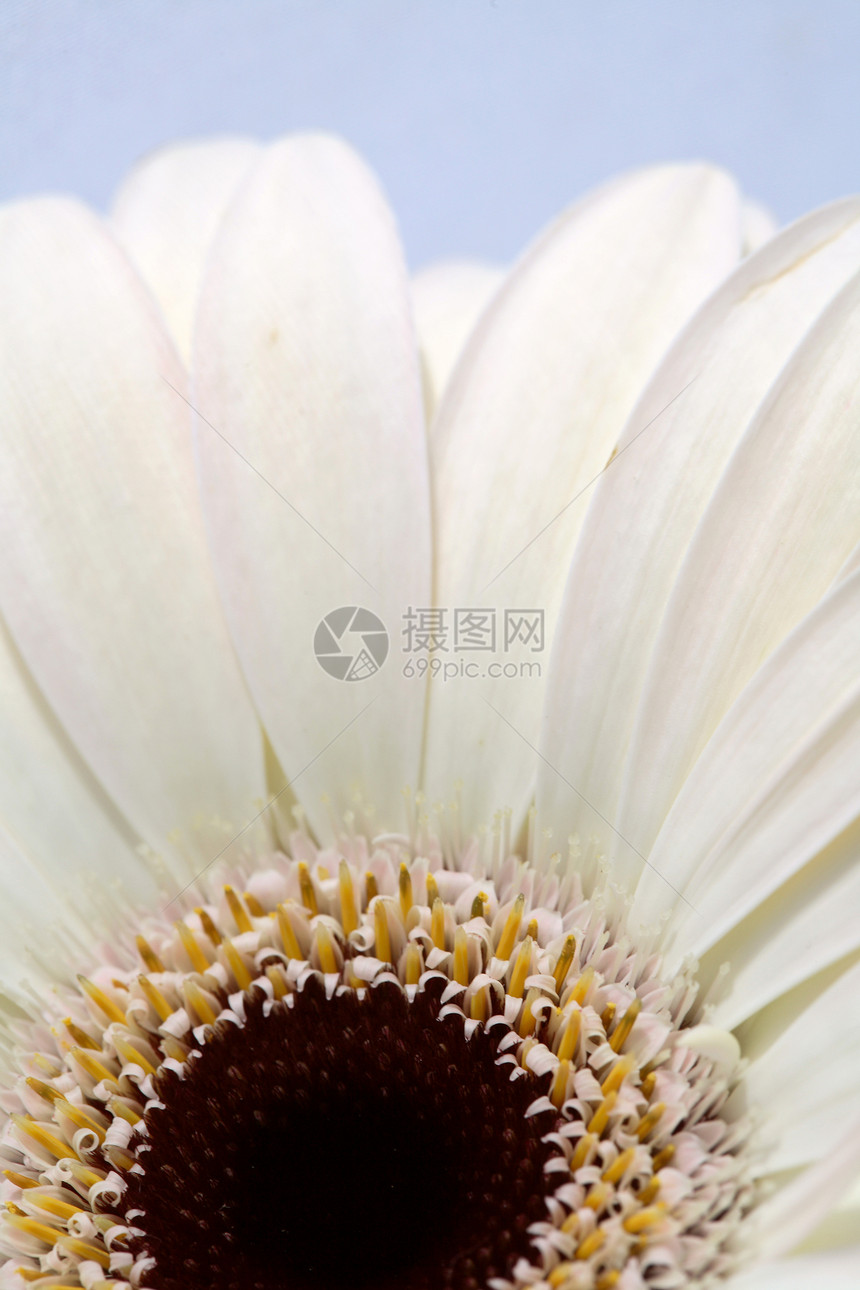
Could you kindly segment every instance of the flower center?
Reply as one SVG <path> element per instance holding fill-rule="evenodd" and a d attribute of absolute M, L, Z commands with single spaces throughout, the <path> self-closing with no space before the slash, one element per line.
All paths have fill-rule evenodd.
<path fill-rule="evenodd" d="M 735 1040 L 701 1026 L 691 970 L 665 981 L 654 945 L 633 943 L 625 929 L 623 900 L 598 884 L 587 897 L 575 854 L 561 880 L 552 865 L 537 868 L 509 851 L 502 830 L 483 855 L 478 842 L 453 855 L 432 835 L 347 836 L 325 852 L 299 831 L 284 854 L 251 865 L 220 890 L 200 884 L 193 908 L 172 924 L 151 918 L 132 942 L 125 930 L 102 965 L 74 991 L 60 989 L 27 1031 L 18 1082 L 6 1092 L 14 1113 L 4 1145 L 7 1213 L 0 1230 L 0 1249 L 24 1280 L 71 1286 L 192 1290 L 216 1283 L 248 1290 L 339 1290 L 343 1287 L 518 1290 L 539 1283 L 557 1290 L 610 1290 L 615 1285 L 712 1285 L 734 1271 L 737 1228 L 755 1200 L 748 1177 L 745 1123 L 729 1114 L 738 1077 Z"/>
<path fill-rule="evenodd" d="M 311 982 L 287 1001 L 266 1008 L 262 992 L 249 1004 L 243 1028 L 223 1022 L 182 1076 L 169 1070 L 157 1080 L 158 1103 L 147 1115 L 147 1132 L 138 1160 L 144 1172 L 130 1174 L 126 1201 L 141 1232 L 131 1243 L 132 1253 L 150 1257 L 144 1279 L 157 1290 L 212 1286 L 213 1268 L 227 1290 L 343 1290 L 347 1287 L 469 1287 L 502 1274 L 530 1248 L 527 1225 L 545 1215 L 549 1180 L 542 1168 L 552 1151 L 541 1139 L 549 1126 L 546 1116 L 525 1117 L 535 1093 L 533 1080 L 511 1081 L 509 1070 L 496 1064 L 497 1041 L 485 1030 L 468 1039 L 454 1016 L 438 1020 L 440 983 L 408 1003 L 401 989 L 385 983 L 361 1001 L 353 992 L 327 1000 L 320 984 Z"/>

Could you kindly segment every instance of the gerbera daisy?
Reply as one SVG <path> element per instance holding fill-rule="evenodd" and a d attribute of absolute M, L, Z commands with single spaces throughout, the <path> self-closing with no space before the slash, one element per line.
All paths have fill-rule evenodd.
<path fill-rule="evenodd" d="M 509 274 L 452 264 L 408 281 L 391 216 L 372 176 L 342 143 L 308 136 L 261 149 L 241 141 L 180 147 L 148 159 L 126 182 L 108 222 L 66 199 L 19 203 L 0 212 L 2 470 L 0 822 L 5 1000 L 3 1285 L 43 1287 L 475 1288 L 561 1290 L 856 1285 L 860 1122 L 859 867 L 860 201 L 834 204 L 774 236 L 724 173 L 703 165 L 661 167 L 620 178 L 565 213 Z"/>

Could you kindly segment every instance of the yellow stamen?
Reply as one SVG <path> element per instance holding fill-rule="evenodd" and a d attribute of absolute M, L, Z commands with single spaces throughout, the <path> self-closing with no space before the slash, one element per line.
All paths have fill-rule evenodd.
<path fill-rule="evenodd" d="M 643 1076 L 641 1087 L 641 1091 L 646 1100 L 650 1100 L 655 1088 L 656 1082 L 656 1073 L 652 1071 Z"/>
<path fill-rule="evenodd" d="M 375 875 L 370 871 L 366 871 L 365 875 L 366 895 L 366 902 L 369 907 L 372 900 L 379 894 L 377 881 Z"/>
<path fill-rule="evenodd" d="M 189 978 L 184 983 L 183 992 L 188 1003 L 203 1025 L 214 1025 L 218 1015 L 211 1005 L 207 996 L 194 980 Z"/>
<path fill-rule="evenodd" d="M 316 925 L 315 933 L 320 966 L 324 974 L 338 973 L 338 964 L 334 945 L 330 930 L 321 922 Z"/>
<path fill-rule="evenodd" d="M 557 1054 L 560 1060 L 568 1060 L 574 1057 L 581 1029 L 581 1010 L 574 1008 L 568 1014 L 565 1025 L 558 1043 Z"/>
<path fill-rule="evenodd" d="M 407 985 L 418 985 L 422 971 L 422 957 L 420 948 L 416 943 L 412 942 L 407 946 L 406 957 L 405 976 Z"/>
<path fill-rule="evenodd" d="M 525 895 L 521 892 L 517 897 L 511 910 L 508 915 L 495 951 L 495 956 L 501 960 L 508 960 L 512 953 L 523 917 L 525 902 Z"/>
<path fill-rule="evenodd" d="M 62 1159 L 66 1157 L 77 1157 L 77 1153 L 73 1149 L 66 1141 L 43 1127 L 28 1116 L 12 1114 L 11 1119 L 20 1132 L 29 1138 L 57 1159 Z"/>
<path fill-rule="evenodd" d="M 214 947 L 220 946 L 223 938 L 219 929 L 207 911 L 201 907 L 195 907 L 194 911 L 197 915 L 200 921 L 203 931 Z"/>
<path fill-rule="evenodd" d="M 76 1158 L 67 1162 L 66 1166 L 75 1178 L 79 1182 L 88 1189 L 106 1178 L 106 1173 L 87 1165 Z"/>
<path fill-rule="evenodd" d="M 88 1033 L 69 1018 L 65 1018 L 63 1024 L 74 1042 L 78 1046 L 92 1050 L 99 1051 L 101 1046 L 98 1041 L 94 1040 Z"/>
<path fill-rule="evenodd" d="M 439 896 L 439 891 L 437 882 L 433 873 L 428 873 L 426 879 L 426 904 L 432 910 L 435 901 Z"/>
<path fill-rule="evenodd" d="M 28 1198 L 32 1204 L 55 1217 L 65 1221 L 84 1210 L 81 1206 L 71 1204 L 52 1195 L 41 1193 Z"/>
<path fill-rule="evenodd" d="M 227 962 L 240 989 L 249 989 L 253 980 L 244 959 L 229 937 L 224 937 L 223 943 L 224 953 L 227 957 Z"/>
<path fill-rule="evenodd" d="M 657 1204 L 637 1211 L 624 1220 L 622 1225 L 626 1231 L 632 1234 L 636 1234 L 659 1222 L 668 1208 L 664 1202 L 658 1202 Z"/>
<path fill-rule="evenodd" d="M 108 1110 L 115 1116 L 125 1119 L 129 1124 L 136 1125 L 144 1118 L 135 1110 L 119 1097 L 111 1097 L 106 1104 Z"/>
<path fill-rule="evenodd" d="M 132 1153 L 121 1147 L 115 1145 L 111 1146 L 105 1146 L 103 1149 L 104 1153 L 115 1168 L 121 1169 L 126 1171 L 130 1170 L 135 1163 L 135 1157 Z"/>
<path fill-rule="evenodd" d="M 530 1052 L 535 1046 L 538 1041 L 531 1037 L 526 1039 L 520 1047 L 519 1052 L 519 1064 L 524 1070 L 528 1070 L 528 1056 Z"/>
<path fill-rule="evenodd" d="M 670 1142 L 655 1156 L 652 1162 L 652 1169 L 654 1174 L 656 1174 L 670 1163 L 674 1157 L 676 1148 L 674 1144 Z"/>
<path fill-rule="evenodd" d="M 375 956 L 382 961 L 388 963 L 392 963 L 392 956 L 388 924 L 384 901 L 379 899 L 374 906 Z"/>
<path fill-rule="evenodd" d="M 570 1068 L 570 1060 L 564 1059 L 559 1062 L 554 1076 L 550 1094 L 550 1098 L 557 1109 L 561 1109 L 566 1097 Z"/>
<path fill-rule="evenodd" d="M 601 1020 L 604 1030 L 608 1032 L 614 1018 L 616 1010 L 616 1003 L 609 1001 L 601 1014 Z"/>
<path fill-rule="evenodd" d="M 522 942 L 518 951 L 511 974 L 510 982 L 507 992 L 512 998 L 522 998 L 526 979 L 530 974 L 533 943 L 532 937 L 528 934 Z"/>
<path fill-rule="evenodd" d="M 154 1076 L 157 1072 L 157 1066 L 153 1065 L 126 1037 L 117 1033 L 114 1037 L 114 1044 L 119 1056 L 125 1064 L 137 1065 L 143 1070 L 145 1075 Z"/>
<path fill-rule="evenodd" d="M 567 1235 L 574 1235 L 580 1226 L 580 1218 L 578 1212 L 574 1210 L 567 1217 L 562 1224 L 560 1230 Z"/>
<path fill-rule="evenodd" d="M 208 971 L 210 963 L 190 927 L 183 920 L 177 920 L 173 925 L 195 971 L 204 974 Z"/>
<path fill-rule="evenodd" d="M 638 1199 L 643 1206 L 648 1206 L 654 1201 L 660 1189 L 660 1181 L 657 1177 L 652 1177 L 641 1192 Z"/>
<path fill-rule="evenodd" d="M 291 959 L 303 960 L 303 955 L 285 905 L 280 903 L 277 908 L 277 921 L 279 933 L 285 953 Z"/>
<path fill-rule="evenodd" d="M 278 999 L 285 997 L 288 992 L 288 984 L 282 969 L 279 965 L 270 964 L 266 969 L 266 975 L 272 985 L 275 998 Z"/>
<path fill-rule="evenodd" d="M 633 1162 L 635 1157 L 635 1148 L 629 1148 L 620 1153 L 613 1163 L 603 1172 L 602 1177 L 605 1182 L 614 1184 L 620 1181 Z"/>
<path fill-rule="evenodd" d="M 225 885 L 223 889 L 229 909 L 237 928 L 238 933 L 242 934 L 253 931 L 253 925 L 247 911 L 233 888 L 229 885 Z"/>
<path fill-rule="evenodd" d="M 141 975 L 138 979 L 138 983 L 147 1001 L 157 1014 L 161 1022 L 166 1021 L 172 1014 L 174 1009 L 162 993 L 146 977 Z"/>
<path fill-rule="evenodd" d="M 535 941 L 537 940 L 538 934 L 538 924 L 536 919 L 532 918 L 528 922 L 525 935 Z"/>
<path fill-rule="evenodd" d="M 431 921 L 431 936 L 435 947 L 443 951 L 446 949 L 445 926 L 445 911 L 443 902 L 437 894 L 432 904 Z"/>
<path fill-rule="evenodd" d="M 107 1232 L 116 1227 L 115 1216 L 110 1214 L 94 1214 L 92 1217 L 95 1225 L 100 1233 L 105 1237 Z M 111 1244 L 112 1248 L 123 1247 L 127 1245 L 130 1235 L 116 1232 L 111 1238 Z"/>
<path fill-rule="evenodd" d="M 606 1271 L 598 1280 L 596 1284 L 595 1290 L 612 1290 L 616 1286 L 620 1279 L 621 1271 L 617 1269 L 612 1269 Z"/>
<path fill-rule="evenodd" d="M 245 891 L 242 896 L 243 901 L 251 916 L 257 918 L 262 918 L 266 916 L 266 912 L 260 902 L 252 893 Z"/>
<path fill-rule="evenodd" d="M 75 1106 L 64 1098 L 59 1098 L 56 1103 L 56 1112 L 66 1117 L 78 1128 L 95 1133 L 100 1143 L 104 1141 L 106 1131 L 95 1117 L 79 1106 Z"/>
<path fill-rule="evenodd" d="M 640 998 L 635 998 L 623 1015 L 609 1041 L 611 1047 L 616 1053 L 620 1052 L 630 1034 L 641 1011 L 642 1004 Z"/>
<path fill-rule="evenodd" d="M 604 1095 L 614 1090 L 618 1090 L 626 1077 L 632 1072 L 636 1064 L 635 1059 L 632 1055 L 627 1055 L 614 1064 L 612 1069 L 603 1081 L 601 1088 Z"/>
<path fill-rule="evenodd" d="M 557 991 L 560 995 L 566 978 L 574 958 L 576 946 L 576 938 L 572 935 L 568 935 L 557 960 L 553 973 Z"/>
<path fill-rule="evenodd" d="M 587 1126 L 588 1132 L 600 1137 L 606 1127 L 618 1095 L 613 1091 L 605 1097 L 595 1112 Z"/>
<path fill-rule="evenodd" d="M 100 1011 L 112 1022 L 125 1023 L 125 1013 L 121 1007 L 104 992 L 101 988 L 84 976 L 78 975 L 77 979 L 81 988 Z"/>
<path fill-rule="evenodd" d="M 300 861 L 298 865 L 298 873 L 300 893 L 302 902 L 306 909 L 315 917 L 318 913 L 318 905 L 310 873 L 306 862 Z"/>
<path fill-rule="evenodd" d="M 74 1237 L 61 1235 L 57 1241 L 59 1245 L 74 1255 L 84 1260 L 94 1260 L 107 1270 L 110 1265 L 110 1257 L 105 1248 L 89 1241 Z"/>
<path fill-rule="evenodd" d="M 589 1191 L 585 1201 L 586 1206 L 597 1212 L 601 1209 L 613 1193 L 613 1188 L 603 1182 L 593 1184 Z"/>
<path fill-rule="evenodd" d="M 164 1056 L 181 1063 L 185 1062 L 190 1052 L 190 1048 L 180 1040 L 171 1035 L 164 1035 L 161 1039 L 161 1044 Z"/>
<path fill-rule="evenodd" d="M 585 1001 L 594 980 L 594 968 L 588 965 L 582 973 L 572 990 L 568 1002 L 573 1002 L 582 1005 Z"/>
<path fill-rule="evenodd" d="M 53 1079 L 58 1077 L 62 1072 L 62 1067 L 57 1065 L 43 1054 L 39 1053 L 34 1053 L 31 1060 L 47 1077 Z M 55 1029 L 52 1033 L 56 1033 Z"/>
<path fill-rule="evenodd" d="M 253 979 L 241 956 L 235 946 L 229 938 L 225 937 L 223 941 L 223 948 L 229 967 L 240 990 L 245 991 L 249 989 Z"/>
<path fill-rule="evenodd" d="M 470 1015 L 472 1019 L 480 1022 L 484 1022 L 488 1014 L 487 1003 L 487 992 L 486 987 L 474 992 L 471 999 L 470 1008 Z"/>
<path fill-rule="evenodd" d="M 468 939 L 464 929 L 461 924 L 455 929 L 454 944 L 454 980 L 461 985 L 468 985 L 469 981 L 468 954 Z"/>
<path fill-rule="evenodd" d="M 636 1130 L 639 1141 L 644 1141 L 650 1134 L 658 1124 L 666 1108 L 665 1103 L 660 1102 L 650 1109 L 641 1120 Z"/>
<path fill-rule="evenodd" d="M 35 1219 L 9 1210 L 5 1219 L 8 1225 L 51 1246 L 55 1244 L 61 1234 L 59 1230 Z"/>
<path fill-rule="evenodd" d="M 588 1132 L 581 1137 L 573 1151 L 570 1163 L 570 1169 L 573 1174 L 583 1166 L 596 1142 L 596 1136 Z"/>
<path fill-rule="evenodd" d="M 576 1251 L 576 1259 L 585 1260 L 589 1258 L 600 1249 L 606 1238 L 606 1230 L 602 1227 L 598 1226 L 592 1233 L 581 1242 Z"/>
<path fill-rule="evenodd" d="M 541 991 L 531 988 L 527 993 L 524 1000 L 518 1023 L 518 1033 L 523 1039 L 535 1030 L 536 1022 L 532 1006 L 541 998 Z"/>
<path fill-rule="evenodd" d="M 55 1102 L 63 1096 L 60 1092 L 44 1082 L 32 1077 L 27 1077 L 25 1081 L 28 1087 L 44 1100 L 51 1103 Z"/>
<path fill-rule="evenodd" d="M 486 892 L 478 892 L 472 903 L 470 914 L 470 918 L 484 917 L 484 909 L 489 899 Z"/>
<path fill-rule="evenodd" d="M 401 862 L 399 873 L 399 895 L 401 912 L 404 919 L 405 920 L 413 903 L 413 893 L 411 875 L 408 867 L 405 862 Z"/>
<path fill-rule="evenodd" d="M 560 1290 L 564 1283 L 573 1272 L 576 1271 L 576 1266 L 570 1262 L 565 1262 L 557 1265 L 547 1277 L 547 1281 L 552 1290 Z"/>
<path fill-rule="evenodd" d="M 341 911 L 341 922 L 344 932 L 347 937 L 358 928 L 359 922 L 355 899 L 355 895 L 351 873 L 346 860 L 342 858 L 339 863 L 338 875 Z"/>
<path fill-rule="evenodd" d="M 24 1190 L 39 1186 L 40 1185 L 37 1179 L 33 1179 L 23 1174 L 11 1170 L 5 1169 L 3 1172 L 4 1176 L 14 1185 Z"/>
<path fill-rule="evenodd" d="M 136 943 L 139 955 L 147 970 L 151 972 L 162 972 L 165 970 L 162 962 L 146 940 L 141 934 L 136 937 Z"/>

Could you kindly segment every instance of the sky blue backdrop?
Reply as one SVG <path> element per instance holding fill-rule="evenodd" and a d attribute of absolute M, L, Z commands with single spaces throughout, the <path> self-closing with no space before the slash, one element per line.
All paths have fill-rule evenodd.
<path fill-rule="evenodd" d="M 782 221 L 860 186 L 860 2 L 851 0 L 416 0 L 0 0 L 0 197 L 53 188 L 71 190 L 102 207 L 123 170 L 142 152 L 172 137 L 231 130 L 270 137 L 296 127 L 323 127 L 341 132 L 362 150 L 380 174 L 399 216 L 412 265 L 452 253 L 508 260 L 551 215 L 588 187 L 624 167 L 665 158 L 709 157 L 736 171 L 749 193 L 765 201 Z"/>

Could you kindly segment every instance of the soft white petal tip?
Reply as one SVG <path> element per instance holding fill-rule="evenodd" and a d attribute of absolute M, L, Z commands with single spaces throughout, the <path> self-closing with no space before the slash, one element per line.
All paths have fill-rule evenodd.
<path fill-rule="evenodd" d="M 733 1067 L 740 1059 L 741 1052 L 739 1043 L 733 1034 L 720 1028 L 708 1025 L 700 1025 L 681 1033 L 676 1041 L 679 1045 L 709 1058 L 722 1066 Z"/>

